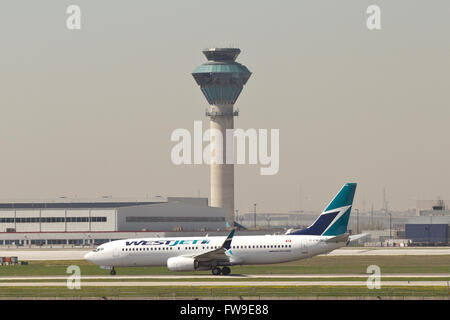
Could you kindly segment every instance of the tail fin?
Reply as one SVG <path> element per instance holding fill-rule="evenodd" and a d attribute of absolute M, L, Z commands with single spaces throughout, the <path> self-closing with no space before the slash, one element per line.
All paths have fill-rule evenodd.
<path fill-rule="evenodd" d="M 292 235 L 312 235 L 335 236 L 346 233 L 349 218 L 356 188 L 357 183 L 346 183 L 339 192 L 329 204 L 318 218 L 312 225 L 305 229 L 290 233 Z"/>

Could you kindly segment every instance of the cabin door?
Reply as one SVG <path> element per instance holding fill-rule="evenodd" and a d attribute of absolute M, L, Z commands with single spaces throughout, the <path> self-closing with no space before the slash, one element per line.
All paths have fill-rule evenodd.
<path fill-rule="evenodd" d="M 301 252 L 303 255 L 307 255 L 308 253 L 308 247 L 306 243 L 302 243 L 301 248 Z"/>
<path fill-rule="evenodd" d="M 120 249 L 119 247 L 115 247 L 113 250 L 113 257 L 116 258 L 120 257 Z"/>

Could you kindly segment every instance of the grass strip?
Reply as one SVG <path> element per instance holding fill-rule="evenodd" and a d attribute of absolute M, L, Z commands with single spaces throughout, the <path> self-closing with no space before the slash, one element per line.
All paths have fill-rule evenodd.
<path fill-rule="evenodd" d="M 376 265 L 380 267 L 382 273 L 389 274 L 399 274 L 403 273 L 414 274 L 425 274 L 450 273 L 450 255 L 428 256 L 318 256 L 308 259 L 281 264 L 265 265 L 233 266 L 232 269 L 232 274 L 263 274 L 267 275 L 274 274 L 366 274 L 368 265 Z M 0 266 L 0 276 L 37 276 L 54 275 L 67 276 L 66 270 L 68 266 L 73 265 L 80 266 L 82 276 L 93 275 L 109 275 L 109 270 L 100 269 L 98 266 L 83 260 L 64 261 L 32 261 L 27 265 L 5 266 Z M 132 267 L 116 268 L 118 275 L 199 275 L 203 274 L 210 275 L 210 271 L 188 272 L 175 273 L 168 271 L 164 265 L 163 267 Z"/>
<path fill-rule="evenodd" d="M 394 286 L 371 290 L 365 287 L 359 287 L 347 286 L 343 287 L 323 286 L 310 286 L 306 287 L 288 286 L 239 287 L 231 286 L 210 287 L 206 286 L 198 287 L 187 287 L 122 287 L 118 288 L 88 287 L 83 287 L 79 290 L 72 290 L 62 287 L 3 287 L 0 293 L 0 297 L 5 298 L 17 297 L 26 298 L 70 298 L 74 299 L 91 298 L 103 298 L 107 299 L 116 298 L 143 298 L 147 297 L 160 298 L 198 298 L 235 297 L 257 297 L 264 298 L 277 297 L 281 298 L 310 297 L 376 297 L 380 298 L 389 297 L 450 297 L 450 293 L 448 288 L 429 286 L 431 287 L 396 287 Z"/>
<path fill-rule="evenodd" d="M 319 282 L 338 281 L 364 281 L 368 278 L 354 277 L 344 277 L 322 278 L 317 278 L 313 277 L 309 278 L 236 278 L 219 277 L 215 278 L 186 278 L 178 279 L 180 278 L 168 279 L 155 278 L 143 279 L 135 279 L 131 278 L 127 279 L 116 279 L 112 277 L 108 279 L 98 278 L 81 279 L 81 283 L 98 282 L 137 282 L 135 281 L 144 282 L 177 282 L 181 281 L 190 282 L 240 282 L 257 281 L 274 282 L 279 281 L 288 282 L 315 281 Z M 450 277 L 426 277 L 422 278 L 420 277 L 382 277 L 380 281 L 446 281 L 450 283 Z M 10 279 L 4 280 L 0 279 L 0 283 L 11 283 L 9 282 L 17 283 L 24 282 L 22 283 L 33 282 L 66 282 L 67 279 L 16 279 Z"/>

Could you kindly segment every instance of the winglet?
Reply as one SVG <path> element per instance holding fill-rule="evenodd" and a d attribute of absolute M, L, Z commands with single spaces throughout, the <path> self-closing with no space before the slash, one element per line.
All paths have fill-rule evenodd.
<path fill-rule="evenodd" d="M 223 244 L 222 247 L 226 249 L 227 250 L 229 250 L 231 246 L 231 242 L 235 232 L 235 229 L 233 229 L 229 234 Z"/>

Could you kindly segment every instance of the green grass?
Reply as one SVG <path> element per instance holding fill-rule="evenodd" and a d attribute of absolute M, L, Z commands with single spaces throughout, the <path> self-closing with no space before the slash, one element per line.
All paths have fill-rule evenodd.
<path fill-rule="evenodd" d="M 387 287 L 376 290 L 370 290 L 365 287 L 343 287 L 321 286 L 307 287 L 285 286 L 244 287 L 229 287 L 225 286 L 217 287 L 187 287 L 122 287 L 118 288 L 84 287 L 79 290 L 70 290 L 66 288 L 44 287 L 35 288 L 19 287 L 3 287 L 0 293 L 0 297 L 8 297 L 73 298 L 87 298 L 91 297 L 102 298 L 124 298 L 128 297 L 135 298 L 143 297 L 166 298 L 200 298 L 229 297 L 279 297 L 283 298 L 294 297 L 418 297 L 450 297 L 448 288 L 442 287 Z"/>
<path fill-rule="evenodd" d="M 245 278 L 247 277 L 240 278 L 220 277 L 196 278 L 183 278 L 182 281 L 189 282 L 247 282 L 249 281 L 254 282 L 258 281 L 271 282 L 279 281 L 286 282 L 301 282 L 314 281 L 318 282 L 339 281 L 366 281 L 368 277 L 344 277 L 318 278 L 313 276 L 306 278 L 282 278 L 278 277 L 268 278 Z M 119 279 L 112 276 L 106 279 L 102 278 L 97 278 L 81 279 L 86 285 L 90 282 L 137 282 L 135 281 L 144 282 L 160 282 L 164 283 L 179 282 L 180 278 L 174 278 L 168 279 L 162 278 L 154 278 L 138 279 L 134 278 L 126 279 Z M 380 281 L 445 281 L 450 282 L 450 277 L 408 277 L 382 277 Z M 0 279 L 0 283 L 17 283 L 38 282 L 42 281 L 49 282 L 66 282 L 66 277 L 61 279 L 47 279 L 43 280 L 25 279 L 10 279 L 6 280 Z"/>
<path fill-rule="evenodd" d="M 370 265 L 378 265 L 381 269 L 382 274 L 417 273 L 423 274 L 442 273 L 450 273 L 450 255 L 443 255 L 439 256 L 356 256 L 317 256 L 310 259 L 301 260 L 282 264 L 264 265 L 236 266 L 232 267 L 232 274 L 267 274 L 366 274 L 367 267 Z M 109 270 L 100 269 L 99 267 L 83 260 L 75 260 L 73 261 L 32 261 L 27 265 L 5 266 L 0 266 L 0 276 L 43 276 L 47 275 L 60 276 L 67 276 L 66 270 L 69 265 L 76 265 L 80 267 L 82 276 L 93 275 L 109 275 Z M 118 275 L 195 275 L 204 274 L 211 275 L 210 271 L 192 272 L 184 272 L 176 273 L 168 271 L 166 267 L 129 267 L 125 268 L 116 268 Z"/>

